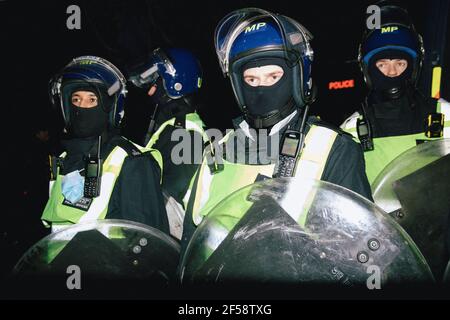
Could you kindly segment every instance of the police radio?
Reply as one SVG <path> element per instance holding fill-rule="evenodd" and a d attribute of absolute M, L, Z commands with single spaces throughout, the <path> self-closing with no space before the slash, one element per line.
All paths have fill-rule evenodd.
<path fill-rule="evenodd" d="M 100 195 L 101 182 L 102 168 L 102 161 L 100 156 L 101 136 L 99 136 L 98 146 L 97 151 L 97 155 L 93 157 L 89 154 L 90 155 L 86 158 L 85 167 L 85 174 L 84 193 L 84 197 L 89 198 L 94 198 Z"/>
<path fill-rule="evenodd" d="M 357 124 L 356 126 L 358 138 L 362 147 L 364 152 L 374 150 L 374 146 L 373 141 L 370 124 L 364 117 L 359 117 L 357 120 Z"/>
<path fill-rule="evenodd" d="M 278 166 L 277 177 L 291 177 L 294 175 L 297 161 L 298 155 L 300 148 L 302 137 L 301 132 L 292 130 L 287 130 L 284 134 L 282 140 Z"/>
<path fill-rule="evenodd" d="M 432 113 L 427 116 L 426 121 L 425 135 L 429 138 L 438 138 L 443 137 L 444 125 L 444 114 L 440 113 Z"/>

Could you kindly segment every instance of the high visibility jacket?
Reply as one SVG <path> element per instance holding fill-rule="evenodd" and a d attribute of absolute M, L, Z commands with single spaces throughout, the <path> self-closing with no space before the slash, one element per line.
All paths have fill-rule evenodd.
<path fill-rule="evenodd" d="M 52 230 L 56 231 L 60 228 L 71 224 L 100 219 L 104 219 L 108 211 L 108 205 L 117 179 L 121 171 L 124 162 L 129 153 L 120 146 L 115 146 L 103 163 L 102 170 L 100 195 L 92 199 L 83 198 L 75 204 L 68 203 L 64 198 L 62 191 L 62 181 L 63 175 L 61 175 L 58 168 L 56 180 L 50 182 L 49 198 L 41 218 L 46 226 L 52 226 Z M 162 171 L 162 159 L 159 152 L 150 148 L 144 148 L 137 145 L 133 144 L 140 152 L 150 152 L 155 159 Z M 66 155 L 64 152 L 60 157 L 64 159 Z"/>
<path fill-rule="evenodd" d="M 405 151 L 417 145 L 417 140 L 434 140 L 437 138 L 428 138 L 423 131 L 422 133 L 398 136 L 380 137 L 373 138 L 374 150 L 364 152 L 364 155 L 366 163 L 366 171 L 369 182 L 372 185 L 376 178 L 387 165 Z M 444 127 L 443 138 L 450 138 L 450 103 L 443 101 L 438 101 L 436 112 L 444 114 Z M 357 119 L 362 116 L 357 112 L 354 112 L 340 127 L 345 131 L 352 134 L 358 140 L 356 125 L 357 125 Z"/>
<path fill-rule="evenodd" d="M 192 217 L 195 224 L 198 225 L 211 209 L 226 197 L 235 191 L 250 184 L 254 183 L 259 175 L 265 176 L 271 178 L 275 169 L 275 164 L 261 165 L 250 165 L 246 164 L 229 162 L 223 159 L 223 170 L 213 173 L 208 165 L 208 157 L 206 153 L 213 151 L 207 150 L 196 178 L 197 183 L 191 196 L 193 200 L 192 213 Z M 338 134 L 337 132 L 328 128 L 322 126 L 312 125 L 305 138 L 305 146 L 298 161 L 295 174 L 295 177 L 301 177 L 315 179 L 320 179 L 324 170 L 331 149 Z M 224 144 L 233 133 L 231 130 L 218 144 Z"/>

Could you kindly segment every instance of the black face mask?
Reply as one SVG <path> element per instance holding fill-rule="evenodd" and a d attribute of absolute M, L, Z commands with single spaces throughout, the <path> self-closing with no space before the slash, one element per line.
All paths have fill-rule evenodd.
<path fill-rule="evenodd" d="M 258 117 L 265 117 L 280 111 L 280 110 L 292 100 L 292 71 L 289 67 L 284 59 L 278 58 L 265 58 L 247 63 L 242 68 L 243 95 L 248 112 L 250 115 Z M 280 80 L 272 86 L 264 86 L 252 87 L 244 81 L 243 72 L 247 69 L 257 67 L 265 66 L 268 65 L 278 65 L 283 69 L 284 73 Z"/>
<path fill-rule="evenodd" d="M 86 138 L 100 135 L 107 129 L 108 121 L 108 114 L 98 105 L 92 108 L 82 108 L 72 105 L 71 108 L 71 124 L 69 130 L 72 136 L 78 138 Z"/>
<path fill-rule="evenodd" d="M 404 52 L 396 50 L 386 50 L 377 54 L 370 60 L 369 71 L 371 78 L 373 90 L 372 97 L 373 95 L 374 102 L 379 103 L 398 99 L 402 97 L 405 93 L 412 76 L 413 65 L 413 61 L 410 55 Z M 376 66 L 376 61 L 382 59 L 405 59 L 409 65 L 402 74 L 396 77 L 389 77 L 384 75 Z"/>
<path fill-rule="evenodd" d="M 108 129 L 109 123 L 109 114 L 114 103 L 113 97 L 108 96 L 105 88 L 94 87 L 94 86 L 88 83 L 76 83 L 64 88 L 65 102 L 69 107 L 70 117 L 70 123 L 67 129 L 71 137 L 78 138 L 85 138 L 99 136 Z M 83 108 L 75 106 L 72 102 L 71 99 L 72 94 L 77 91 L 86 91 L 94 93 L 97 98 L 97 106 L 90 108 Z"/>

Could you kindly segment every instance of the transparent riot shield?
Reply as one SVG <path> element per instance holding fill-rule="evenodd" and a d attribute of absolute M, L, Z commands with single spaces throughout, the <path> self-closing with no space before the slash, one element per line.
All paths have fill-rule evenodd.
<path fill-rule="evenodd" d="M 450 261 L 449 261 L 446 268 L 444 275 L 444 282 L 446 285 L 450 285 Z"/>
<path fill-rule="evenodd" d="M 103 295 L 121 296 L 120 291 L 128 292 L 132 291 L 149 292 L 156 288 L 166 288 L 176 282 L 176 270 L 179 260 L 179 244 L 169 236 L 154 228 L 141 224 L 124 220 L 100 220 L 91 222 L 76 224 L 49 235 L 41 240 L 28 250 L 14 267 L 13 277 L 24 290 L 42 290 L 42 294 L 54 292 L 63 293 L 79 289 L 86 294 L 93 293 Z"/>
<path fill-rule="evenodd" d="M 420 145 L 407 151 L 394 160 L 377 178 L 374 185 L 374 196 L 375 202 L 388 212 L 408 233 L 420 249 L 427 261 L 437 280 L 441 281 L 449 258 L 446 241 L 450 227 L 449 223 L 450 207 L 450 139 L 428 142 Z"/>
<path fill-rule="evenodd" d="M 331 183 L 293 178 L 279 178 L 256 183 L 233 193 L 214 208 L 204 219 L 192 237 L 181 263 L 182 283 L 193 284 L 255 283 L 296 285 L 327 284 L 342 287 L 363 287 L 434 282 L 433 277 L 426 261 L 407 233 L 390 217 L 370 201 L 351 191 Z"/>
<path fill-rule="evenodd" d="M 387 212 L 393 212 L 401 208 L 401 205 L 393 189 L 394 182 L 408 175 L 450 153 L 450 139 L 442 139 L 423 143 L 406 151 L 395 159 L 377 176 L 372 185 L 373 199 L 374 197 L 375 202 Z"/>

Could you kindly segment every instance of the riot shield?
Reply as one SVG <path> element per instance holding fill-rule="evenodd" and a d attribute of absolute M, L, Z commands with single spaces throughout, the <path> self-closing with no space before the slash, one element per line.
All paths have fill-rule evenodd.
<path fill-rule="evenodd" d="M 372 191 L 375 202 L 385 211 L 390 213 L 401 208 L 401 205 L 393 189 L 393 183 L 398 180 L 408 175 L 450 153 L 450 139 L 442 139 L 423 143 L 404 152 L 395 159 L 377 176 L 372 185 Z"/>
<path fill-rule="evenodd" d="M 446 285 L 450 285 L 450 259 L 449 262 L 448 262 L 444 276 L 444 282 Z"/>
<path fill-rule="evenodd" d="M 101 220 L 92 222 L 76 224 L 49 235 L 41 240 L 28 250 L 14 267 L 13 276 L 16 281 L 23 290 L 45 293 L 58 293 L 58 297 L 81 289 L 82 293 L 87 295 L 94 294 L 100 297 L 117 296 L 123 297 L 122 293 L 143 293 L 165 288 L 176 282 L 176 270 L 179 260 L 179 245 L 175 240 L 158 230 L 142 224 L 124 220 Z"/>
<path fill-rule="evenodd" d="M 446 240 L 449 229 L 450 201 L 450 139 L 424 143 L 407 151 L 394 160 L 376 179 L 374 185 L 374 201 L 388 212 L 410 235 L 425 257 L 436 279 L 441 281 L 449 258 Z"/>
<path fill-rule="evenodd" d="M 426 261 L 407 233 L 390 217 L 374 204 L 352 191 L 327 182 L 294 178 L 279 178 L 256 183 L 237 191 L 218 204 L 204 219 L 194 234 L 182 259 L 181 270 L 182 283 L 194 284 L 255 283 L 296 285 L 327 284 L 342 287 L 385 287 L 391 285 L 434 282 L 433 277 Z"/>

